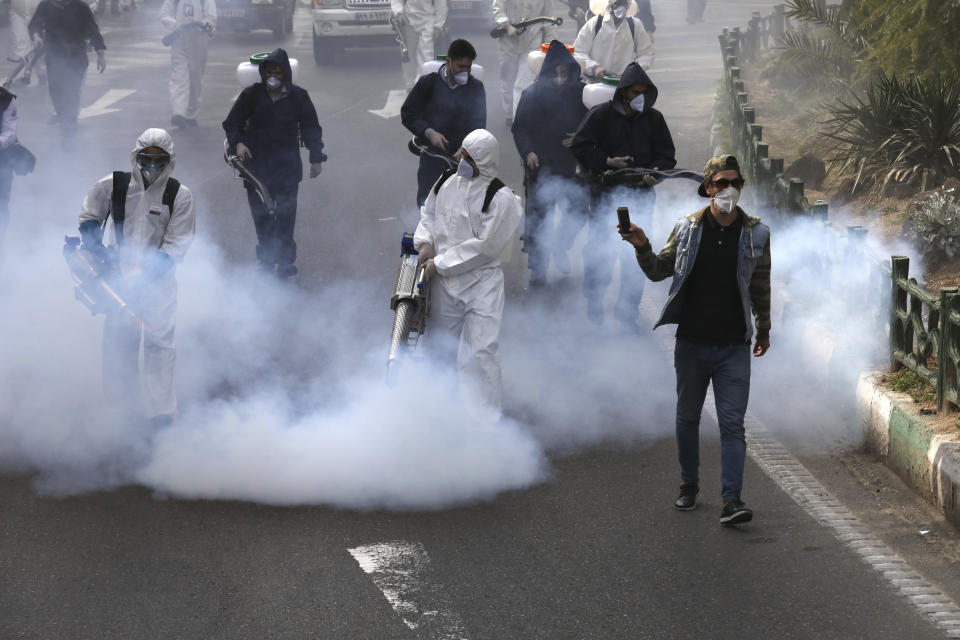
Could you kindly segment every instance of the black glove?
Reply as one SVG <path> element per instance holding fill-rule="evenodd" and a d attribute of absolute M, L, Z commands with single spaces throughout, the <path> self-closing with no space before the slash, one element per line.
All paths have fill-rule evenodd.
<path fill-rule="evenodd" d="M 103 234 L 103 230 L 99 221 L 95 220 L 89 220 L 80 224 L 79 229 L 81 236 L 83 248 L 91 252 L 98 254 L 106 250 L 102 242 Z"/>

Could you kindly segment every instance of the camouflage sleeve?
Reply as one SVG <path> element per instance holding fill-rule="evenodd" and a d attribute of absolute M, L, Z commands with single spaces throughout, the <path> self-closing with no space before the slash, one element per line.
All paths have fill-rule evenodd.
<path fill-rule="evenodd" d="M 636 249 L 636 256 L 638 263 L 648 278 L 656 282 L 661 281 L 673 275 L 677 249 L 676 236 L 677 229 L 675 227 L 662 250 L 658 254 L 654 254 L 650 242 L 644 247 Z"/>
<path fill-rule="evenodd" d="M 769 339 L 771 324 L 770 310 L 771 306 L 771 256 L 769 240 L 764 248 L 762 255 L 759 259 L 752 276 L 749 288 L 749 294 L 757 331 L 757 340 Z"/>

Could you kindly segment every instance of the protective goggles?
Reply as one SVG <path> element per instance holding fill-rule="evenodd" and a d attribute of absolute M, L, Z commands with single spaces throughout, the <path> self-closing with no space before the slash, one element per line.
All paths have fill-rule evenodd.
<path fill-rule="evenodd" d="M 142 168 L 149 166 L 155 168 L 163 169 L 169 164 L 170 160 L 169 154 L 156 154 L 139 152 L 136 157 L 138 166 Z"/>

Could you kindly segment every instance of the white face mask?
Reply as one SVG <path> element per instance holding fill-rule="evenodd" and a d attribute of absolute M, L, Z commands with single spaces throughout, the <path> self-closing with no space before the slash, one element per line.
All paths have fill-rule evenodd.
<path fill-rule="evenodd" d="M 724 213 L 731 213 L 734 209 L 739 199 L 740 191 L 734 187 L 731 186 L 717 193 L 713 198 L 713 200 L 718 210 Z"/>
<path fill-rule="evenodd" d="M 614 8 L 612 12 L 615 19 L 622 20 L 625 16 L 627 11 L 626 7 L 621 5 Z"/>
<path fill-rule="evenodd" d="M 271 76 L 266 79 L 266 84 L 268 88 L 272 90 L 276 90 L 280 88 L 282 84 L 282 80 L 275 76 Z"/>
<path fill-rule="evenodd" d="M 474 168 L 465 158 L 461 158 L 458 165 L 456 174 L 463 177 L 468 178 L 474 178 Z"/>
<path fill-rule="evenodd" d="M 631 100 L 629 104 L 632 109 L 637 112 L 642 112 L 644 108 L 645 103 L 645 99 L 644 94 L 641 93 Z"/>
<path fill-rule="evenodd" d="M 463 85 L 467 84 L 469 76 L 469 72 L 466 71 L 454 74 L 454 82 L 458 85 Z"/>

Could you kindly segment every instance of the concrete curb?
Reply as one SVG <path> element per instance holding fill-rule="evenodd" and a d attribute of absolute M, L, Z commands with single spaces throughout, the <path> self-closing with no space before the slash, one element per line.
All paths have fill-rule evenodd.
<path fill-rule="evenodd" d="M 826 329 L 814 323 L 806 323 L 800 328 L 798 341 L 802 347 L 798 355 L 804 367 L 814 371 L 833 388 L 847 389 L 856 383 L 856 411 L 863 441 L 868 448 L 912 487 L 938 507 L 953 524 L 960 527 L 960 444 L 936 433 L 917 412 L 914 401 L 908 394 L 891 391 L 880 384 L 880 372 L 864 372 L 855 380 L 849 369 L 849 359 L 841 348 L 829 338 Z"/>
<path fill-rule="evenodd" d="M 879 386 L 880 373 L 865 373 L 860 376 L 857 386 L 857 416 L 864 430 L 868 447 L 908 483 L 940 508 L 948 519 L 960 527 L 960 442 L 951 441 L 935 432 L 914 409 L 914 403 L 909 395 L 891 391 Z"/>

